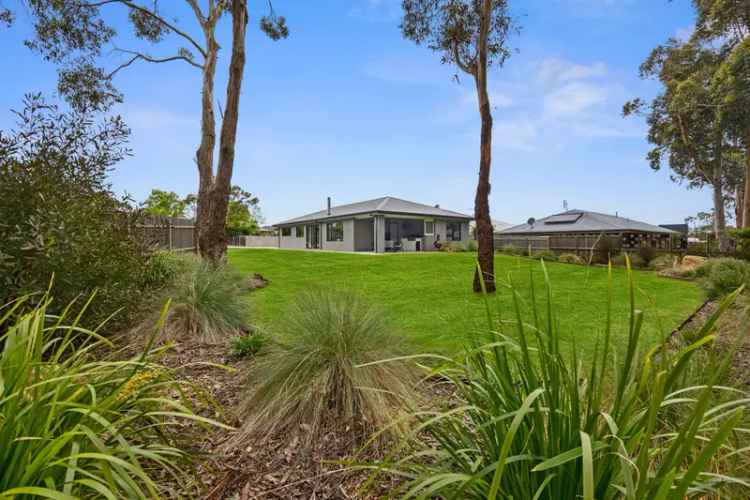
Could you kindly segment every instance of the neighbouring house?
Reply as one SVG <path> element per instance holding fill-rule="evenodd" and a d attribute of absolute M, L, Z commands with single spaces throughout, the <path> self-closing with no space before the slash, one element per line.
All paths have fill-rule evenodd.
<path fill-rule="evenodd" d="M 501 231 L 495 235 L 495 244 L 497 248 L 508 245 L 539 250 L 545 249 L 562 252 L 580 252 L 591 251 L 606 237 L 613 247 L 623 250 L 633 250 L 647 245 L 657 249 L 669 251 L 683 249 L 685 245 L 685 238 L 682 233 L 671 229 L 638 221 L 625 217 L 574 209 L 536 220 L 532 218 L 525 224 L 516 225 Z"/>
<path fill-rule="evenodd" d="M 468 244 L 470 216 L 441 208 L 437 205 L 427 205 L 393 197 L 388 196 L 351 204 L 332 206 L 329 197 L 326 209 L 275 224 L 279 231 L 279 248 L 318 249 L 340 251 L 357 251 L 383 253 L 393 251 L 425 251 L 436 250 L 435 242 Z"/>
<path fill-rule="evenodd" d="M 503 230 L 513 226 L 513 224 L 509 223 L 496 219 L 491 219 L 493 229 L 493 233 L 497 233 Z M 473 238 L 476 238 L 476 221 L 472 220 L 470 223 L 470 227 L 471 233 Z"/>

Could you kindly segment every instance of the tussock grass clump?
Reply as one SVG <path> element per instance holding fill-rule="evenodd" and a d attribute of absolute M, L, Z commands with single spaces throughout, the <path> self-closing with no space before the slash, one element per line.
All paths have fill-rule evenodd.
<path fill-rule="evenodd" d="M 709 298 L 715 298 L 722 297 L 736 290 L 750 281 L 750 265 L 745 261 L 732 258 L 722 258 L 708 261 L 696 270 L 700 269 L 702 274 L 698 275 L 704 278 L 701 283 Z M 707 265 L 710 261 L 711 265 Z"/>
<path fill-rule="evenodd" d="M 200 338 L 206 341 L 217 341 L 235 334 L 246 324 L 248 304 L 246 300 L 242 276 L 226 265 L 217 266 L 193 256 L 187 268 L 175 281 L 175 285 L 169 293 L 173 301 L 173 306 L 169 314 L 166 335 L 187 335 Z"/>
<path fill-rule="evenodd" d="M 558 258 L 558 262 L 565 263 L 582 265 L 587 263 L 583 258 L 576 254 L 570 253 L 562 253 Z"/>
<path fill-rule="evenodd" d="M 169 371 L 151 361 L 156 352 L 149 347 L 139 356 L 119 361 L 97 360 L 90 354 L 95 350 L 100 353 L 111 344 L 95 332 L 81 328 L 79 324 L 88 311 L 73 316 L 67 308 L 58 317 L 48 314 L 49 299 L 45 298 L 33 309 L 24 313 L 27 297 L 0 308 L 0 476 L 0 498 L 161 498 L 167 495 L 159 485 L 168 475 L 183 485 L 197 485 L 189 473 L 189 455 L 174 446 L 173 439 L 177 431 L 183 432 L 180 420 L 191 419 L 207 424 L 216 424 L 191 412 L 186 401 L 166 395 L 171 391 L 182 394 L 187 387 L 180 387 Z"/>
<path fill-rule="evenodd" d="M 681 382 L 697 351 L 713 342 L 716 321 L 740 291 L 729 296 L 696 335 L 694 343 L 675 350 L 666 338 L 659 348 L 646 350 L 641 341 L 642 312 L 635 307 L 635 286 L 630 273 L 630 318 L 625 326 L 629 335 L 625 346 L 616 346 L 611 342 L 613 289 L 611 265 L 608 301 L 593 361 L 582 364 L 573 348 L 570 354 L 561 352 L 551 289 L 547 278 L 546 303 L 540 306 L 532 293 L 529 318 L 522 311 L 520 293 L 509 284 L 508 292 L 516 313 L 512 320 L 495 318 L 487 296 L 487 337 L 475 339 L 474 346 L 453 362 L 434 370 L 451 382 L 461 399 L 447 411 L 420 412 L 408 438 L 380 463 L 373 465 L 377 472 L 390 472 L 406 480 L 391 494 L 400 498 L 533 499 L 642 499 L 679 500 L 689 497 L 720 496 L 724 487 L 748 487 L 748 483 L 735 478 L 737 468 L 747 465 L 748 450 L 733 438 L 749 432 L 740 425 L 748 402 L 745 393 L 719 385 L 730 365 L 731 356 L 743 338 L 738 338 L 731 351 L 700 360 L 707 379 L 700 384 L 685 386 Z M 719 391 L 727 394 L 721 405 L 711 405 Z"/>
<path fill-rule="evenodd" d="M 259 360 L 250 377 L 250 390 L 242 406 L 241 415 L 245 422 L 237 437 L 241 441 L 251 436 L 266 437 L 283 432 L 290 436 L 298 436 L 309 445 L 326 431 L 336 430 L 354 436 L 354 441 L 388 425 L 414 398 L 413 388 L 415 380 L 411 365 L 397 358 L 401 353 L 402 340 L 379 310 L 366 303 L 359 294 L 351 291 L 318 289 L 302 293 L 281 320 L 279 335 Z"/>

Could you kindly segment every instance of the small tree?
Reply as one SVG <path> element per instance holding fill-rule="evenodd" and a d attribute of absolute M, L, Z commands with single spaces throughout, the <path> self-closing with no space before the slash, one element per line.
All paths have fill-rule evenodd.
<path fill-rule="evenodd" d="M 473 78 L 475 84 L 481 121 L 479 174 L 474 207 L 478 248 L 478 262 L 484 276 L 475 271 L 473 287 L 476 292 L 481 291 L 481 280 L 483 276 L 487 290 L 494 293 L 494 250 L 493 233 L 489 207 L 492 130 L 493 120 L 487 86 L 488 80 L 487 76 L 488 68 L 494 64 L 500 67 L 511 54 L 506 44 L 514 25 L 508 13 L 508 0 L 402 0 L 403 16 L 401 28 L 404 37 L 418 44 L 426 43 L 429 48 L 441 54 L 441 61 L 445 64 L 452 64 Z"/>
<path fill-rule="evenodd" d="M 183 199 L 176 193 L 172 191 L 165 191 L 153 188 L 148 197 L 142 205 L 144 213 L 155 216 L 178 217 L 183 217 L 190 201 L 187 198 Z"/>

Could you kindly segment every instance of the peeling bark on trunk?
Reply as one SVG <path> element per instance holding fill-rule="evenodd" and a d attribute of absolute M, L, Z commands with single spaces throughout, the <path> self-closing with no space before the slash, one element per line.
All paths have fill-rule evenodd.
<path fill-rule="evenodd" d="M 493 232 L 489 208 L 491 156 L 492 130 L 493 122 L 487 88 L 487 44 L 491 18 L 492 0 L 483 0 L 481 25 L 478 46 L 478 55 L 474 74 L 477 91 L 481 123 L 480 153 L 479 172 L 474 211 L 478 244 L 478 260 L 482 275 L 475 271 L 473 286 L 474 292 L 482 292 L 481 280 L 483 277 L 486 291 L 491 293 L 495 291 L 494 262 L 494 249 Z"/>
<path fill-rule="evenodd" d="M 750 200 L 750 139 L 746 141 L 745 162 L 744 175 L 745 173 L 744 184 L 743 202 L 742 213 L 742 228 L 750 227 L 750 203 L 747 202 Z"/>
<path fill-rule="evenodd" d="M 247 22 L 247 10 L 246 1 L 237 0 L 232 3 L 232 51 L 229 69 L 229 79 L 227 84 L 226 107 L 222 122 L 217 171 L 215 177 L 213 170 L 213 153 L 216 140 L 215 133 L 215 119 L 213 109 L 213 84 L 216 67 L 216 56 L 218 49 L 214 36 L 215 20 L 209 26 L 204 27 L 209 47 L 215 49 L 209 56 L 204 74 L 203 92 L 202 139 L 197 154 L 197 159 L 200 179 L 197 208 L 197 248 L 200 255 L 211 262 L 218 263 L 225 260 L 227 247 L 226 221 L 233 168 L 239 107 L 239 100 L 245 63 L 245 42 Z M 212 22 L 212 17 L 209 17 L 208 23 Z"/>
<path fill-rule="evenodd" d="M 723 183 L 721 172 L 715 172 L 716 178 L 713 184 L 714 223 L 714 232 L 718 242 L 719 242 L 719 249 L 721 252 L 728 250 L 729 246 L 728 236 L 726 230 L 726 218 L 724 202 Z"/>

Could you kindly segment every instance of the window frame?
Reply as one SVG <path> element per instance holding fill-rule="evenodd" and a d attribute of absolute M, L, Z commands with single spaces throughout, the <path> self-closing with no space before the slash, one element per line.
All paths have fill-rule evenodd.
<path fill-rule="evenodd" d="M 288 227 L 282 227 L 281 230 L 281 236 L 284 237 L 290 237 L 291 235 L 291 226 L 286 226 Z"/>
<path fill-rule="evenodd" d="M 426 236 L 431 236 L 435 234 L 435 221 L 433 220 L 424 220 L 423 234 Z M 429 223 L 431 226 L 431 231 L 428 231 L 427 226 Z"/>
<path fill-rule="evenodd" d="M 446 240 L 451 241 L 462 241 L 462 222 L 446 222 Z M 455 236 L 457 232 L 458 236 L 458 240 Z M 456 232 L 455 227 L 458 227 Z"/>
<path fill-rule="evenodd" d="M 305 236 L 305 230 L 304 225 L 297 225 L 299 226 L 295 226 L 295 237 L 298 238 L 304 238 Z"/>
<path fill-rule="evenodd" d="M 344 229 L 343 222 L 339 221 L 337 222 L 332 222 L 326 223 L 326 242 L 344 242 Z"/>

